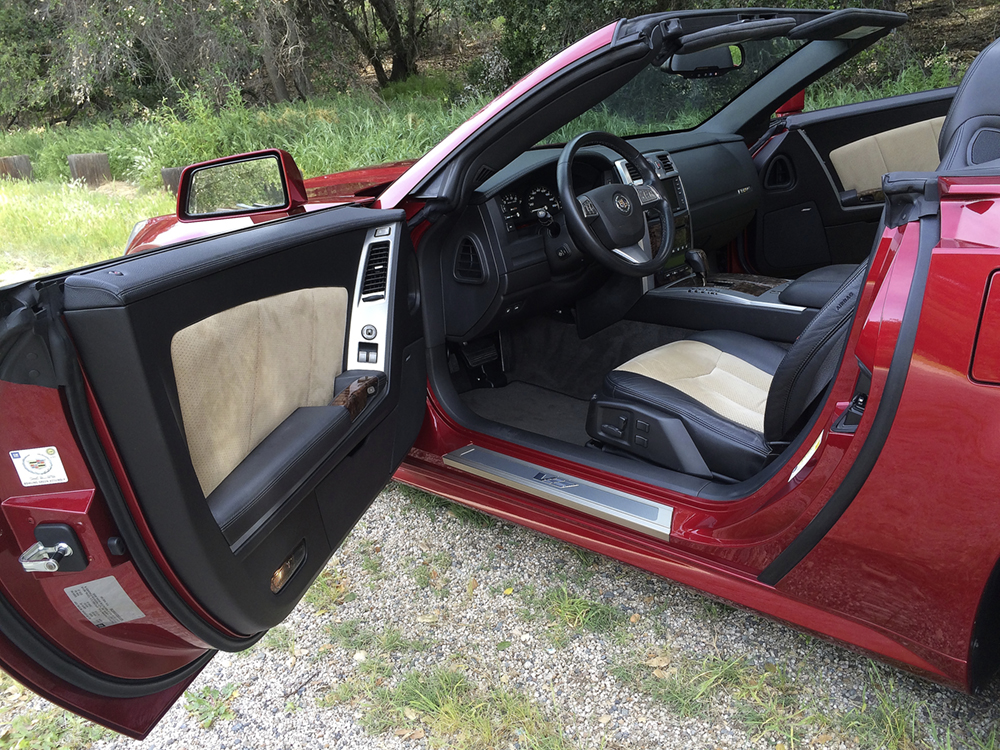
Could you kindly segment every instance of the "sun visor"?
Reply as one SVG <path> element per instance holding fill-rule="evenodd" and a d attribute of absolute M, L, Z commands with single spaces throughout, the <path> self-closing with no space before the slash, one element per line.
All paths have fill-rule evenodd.
<path fill-rule="evenodd" d="M 678 53 L 688 54 L 720 46 L 760 39 L 768 39 L 780 36 L 786 36 L 796 25 L 796 19 L 788 17 L 738 22 L 714 27 L 682 36 L 679 40 L 680 46 Z"/>
<path fill-rule="evenodd" d="M 858 8 L 848 8 L 833 12 L 798 26 L 787 35 L 792 39 L 817 40 L 854 40 L 900 26 L 909 19 L 904 13 Z"/>

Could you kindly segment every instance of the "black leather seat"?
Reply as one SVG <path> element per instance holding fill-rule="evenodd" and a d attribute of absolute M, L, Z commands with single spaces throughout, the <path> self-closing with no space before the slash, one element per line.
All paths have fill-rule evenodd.
<path fill-rule="evenodd" d="M 969 68 L 953 100 L 940 134 L 938 144 L 941 161 L 938 171 L 948 172 L 971 167 L 979 167 L 1000 161 L 1000 38 L 980 53 Z"/>
<path fill-rule="evenodd" d="M 589 406 L 587 433 L 603 443 L 677 471 L 722 480 L 743 480 L 759 471 L 772 453 L 799 430 L 813 405 L 835 375 L 869 264 L 858 265 L 788 350 L 756 337 L 725 330 L 702 332 L 639 355 L 609 373 Z M 959 87 L 941 131 L 939 172 L 950 172 L 989 165 L 1000 168 L 1000 43 L 997 39 L 976 58 Z M 815 282 L 831 284 L 846 270 L 845 266 L 815 273 Z"/>
<path fill-rule="evenodd" d="M 698 476 L 733 481 L 749 478 L 763 467 L 772 450 L 799 428 L 809 409 L 829 383 L 837 369 L 868 265 L 860 264 L 789 349 L 746 334 L 722 330 L 701 332 L 642 354 L 610 372 L 589 406 L 587 433 L 603 443 L 671 469 Z"/>

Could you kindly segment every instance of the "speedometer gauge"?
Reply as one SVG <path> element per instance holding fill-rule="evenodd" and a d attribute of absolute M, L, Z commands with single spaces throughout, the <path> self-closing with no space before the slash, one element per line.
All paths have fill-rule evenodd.
<path fill-rule="evenodd" d="M 534 213 L 540 210 L 544 210 L 551 214 L 553 214 L 562 208 L 558 200 L 549 189 L 543 186 L 538 186 L 531 189 L 526 196 L 526 203 L 530 212 Z"/>

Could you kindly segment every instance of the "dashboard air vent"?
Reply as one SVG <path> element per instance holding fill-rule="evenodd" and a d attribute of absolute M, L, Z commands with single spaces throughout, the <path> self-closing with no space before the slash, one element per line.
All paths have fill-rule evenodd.
<path fill-rule="evenodd" d="M 474 178 L 474 183 L 477 187 L 490 178 L 497 171 L 487 165 L 482 165 L 477 172 Z"/>
<path fill-rule="evenodd" d="M 626 161 L 625 164 L 628 173 L 633 183 L 640 183 L 642 179 L 639 170 L 630 162 Z"/>
<path fill-rule="evenodd" d="M 485 280 L 484 262 L 480 250 L 472 238 L 466 236 L 460 243 L 457 251 L 453 273 L 456 280 L 462 283 L 475 284 L 482 284 Z"/>
<path fill-rule="evenodd" d="M 390 246 L 387 241 L 370 245 L 363 279 L 361 295 L 363 300 L 377 299 L 384 298 L 388 276 L 388 263 Z"/>
<path fill-rule="evenodd" d="M 664 169 L 668 172 L 672 172 L 676 171 L 676 168 L 669 153 L 663 152 L 657 156 Z"/>

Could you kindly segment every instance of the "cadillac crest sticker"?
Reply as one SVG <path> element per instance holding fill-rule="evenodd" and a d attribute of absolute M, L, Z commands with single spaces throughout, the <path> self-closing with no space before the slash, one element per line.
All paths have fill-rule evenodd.
<path fill-rule="evenodd" d="M 9 453 L 22 485 L 28 487 L 64 483 L 68 482 L 67 474 L 57 450 L 54 446 L 11 451 Z"/>

